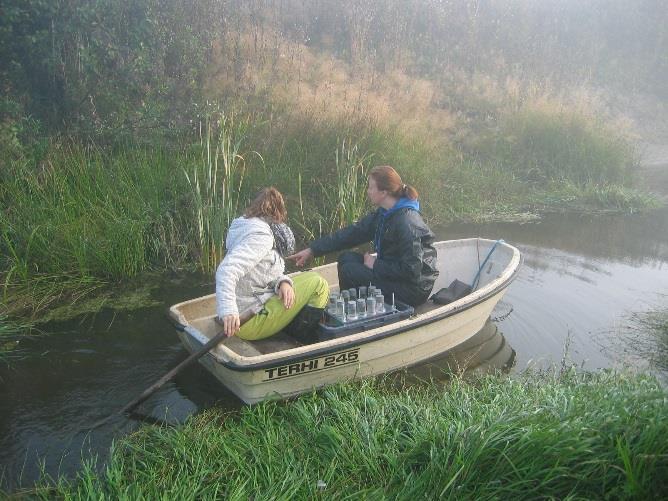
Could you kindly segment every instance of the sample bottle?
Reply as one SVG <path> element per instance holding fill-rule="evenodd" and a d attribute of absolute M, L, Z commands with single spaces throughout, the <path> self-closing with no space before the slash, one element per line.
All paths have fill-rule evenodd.
<path fill-rule="evenodd" d="M 337 297 L 332 295 L 329 297 L 327 311 L 330 315 L 336 315 L 336 307 Z"/>
<path fill-rule="evenodd" d="M 357 313 L 359 318 L 363 318 L 366 317 L 366 299 L 364 298 L 361 298 L 357 299 Z"/>
<path fill-rule="evenodd" d="M 336 312 L 335 314 L 337 318 L 343 322 L 345 322 L 345 305 L 344 300 L 342 296 L 339 296 L 336 301 Z"/>
<path fill-rule="evenodd" d="M 352 299 L 348 301 L 347 312 L 347 319 L 350 320 L 355 320 L 358 318 L 357 313 L 357 305 L 356 300 Z"/>
<path fill-rule="evenodd" d="M 374 295 L 369 295 L 366 299 L 366 305 L 367 317 L 371 317 L 375 315 L 376 309 L 376 299 Z"/>
<path fill-rule="evenodd" d="M 384 313 L 385 311 L 384 296 L 381 294 L 376 294 L 376 313 Z"/>

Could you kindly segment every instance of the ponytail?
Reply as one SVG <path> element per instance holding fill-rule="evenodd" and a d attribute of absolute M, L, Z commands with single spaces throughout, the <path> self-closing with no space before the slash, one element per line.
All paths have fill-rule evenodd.
<path fill-rule="evenodd" d="M 411 200 L 417 200 L 418 198 L 418 192 L 413 186 L 405 184 L 403 184 L 402 189 L 402 196 Z"/>

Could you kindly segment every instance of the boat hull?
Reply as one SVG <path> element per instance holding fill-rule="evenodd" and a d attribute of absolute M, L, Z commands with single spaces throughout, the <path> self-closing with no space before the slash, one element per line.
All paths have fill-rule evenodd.
<path fill-rule="evenodd" d="M 407 326 L 405 331 L 356 345 L 334 347 L 330 352 L 283 361 L 254 369 L 233 368 L 221 362 L 212 352 L 200 358 L 200 363 L 224 385 L 246 403 L 252 404 L 270 398 L 284 398 L 300 394 L 330 384 L 383 373 L 411 366 L 444 354 L 463 343 L 481 330 L 495 306 L 505 293 L 505 289 L 472 307 L 453 315 L 416 326 Z M 202 348 L 202 343 L 187 331 L 179 331 L 179 337 L 189 351 L 194 352 Z"/>

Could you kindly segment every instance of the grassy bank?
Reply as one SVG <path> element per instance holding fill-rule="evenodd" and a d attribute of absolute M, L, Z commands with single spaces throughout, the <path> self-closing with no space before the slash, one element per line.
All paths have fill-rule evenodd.
<path fill-rule="evenodd" d="M 668 431 L 667 393 L 647 377 L 604 373 L 589 375 L 566 371 L 563 375 L 527 374 L 510 378 L 486 377 L 468 383 L 457 379 L 443 389 L 434 384 L 403 388 L 373 380 L 328 388 L 317 394 L 285 403 L 264 403 L 229 415 L 213 409 L 191 419 L 186 425 L 176 428 L 146 427 L 115 445 L 109 464 L 98 474 L 91 465 L 74 480 L 57 479 L 30 492 L 42 498 L 61 497 L 68 499 L 162 497 L 185 499 L 223 497 L 227 499 L 309 499 L 320 496 L 339 499 L 410 499 L 421 497 L 445 499 L 534 498 L 603 498 L 634 499 L 666 496 L 664 480 L 668 474 L 668 444 L 663 439 Z"/>

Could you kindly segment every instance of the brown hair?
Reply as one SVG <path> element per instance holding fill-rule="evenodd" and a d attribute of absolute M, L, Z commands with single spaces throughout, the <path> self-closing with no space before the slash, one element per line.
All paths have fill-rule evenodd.
<path fill-rule="evenodd" d="M 394 197 L 398 198 L 405 197 L 415 201 L 418 197 L 418 191 L 413 187 L 403 183 L 399 174 L 392 166 L 376 166 L 369 172 L 369 177 L 373 178 L 379 190 L 388 192 Z"/>
<path fill-rule="evenodd" d="M 282 194 L 275 187 L 267 187 L 259 191 L 249 206 L 245 209 L 244 214 L 245 218 L 257 217 L 267 219 L 274 223 L 285 223 L 287 219 L 287 212 Z"/>

